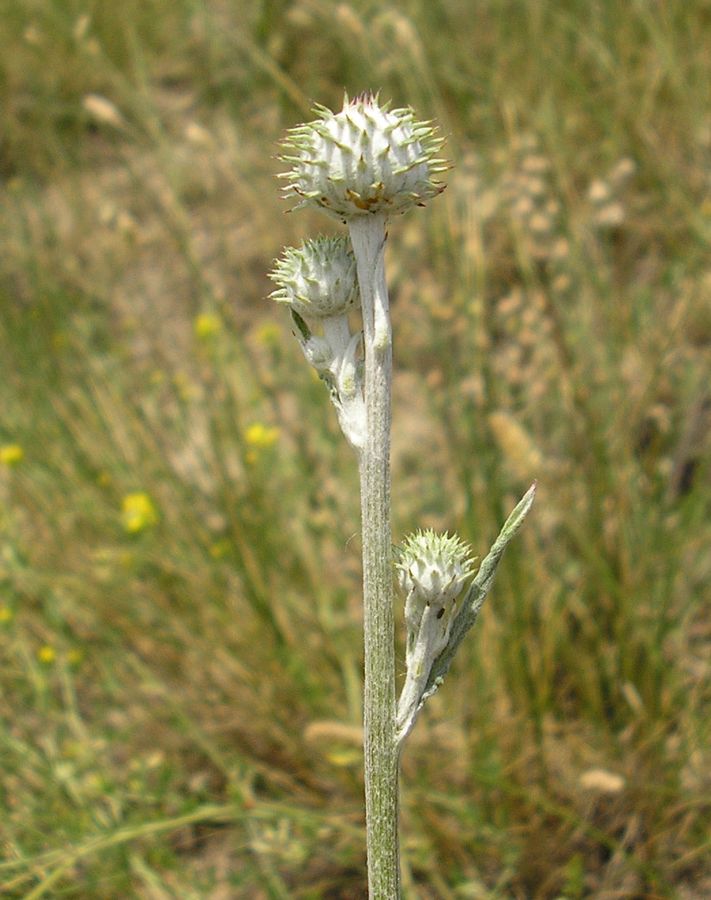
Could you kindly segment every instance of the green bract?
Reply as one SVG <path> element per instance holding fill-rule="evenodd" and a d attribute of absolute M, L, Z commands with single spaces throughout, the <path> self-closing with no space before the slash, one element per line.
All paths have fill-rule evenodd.
<path fill-rule="evenodd" d="M 311 204 L 342 220 L 371 213 L 401 213 L 414 205 L 422 205 L 445 188 L 431 177 L 449 168 L 444 161 L 435 157 L 442 143 L 428 122 L 417 121 L 412 110 L 408 108 L 390 110 L 388 104 L 380 106 L 376 97 L 364 94 L 352 100 L 346 96 L 342 111 L 336 114 L 321 105 L 315 107 L 316 120 L 292 129 L 283 145 L 285 152 L 281 158 L 292 164 L 291 170 L 279 176 L 289 180 L 284 193 L 300 198 L 299 206 Z"/>
<path fill-rule="evenodd" d="M 270 296 L 278 302 L 289 304 L 296 313 L 307 318 L 324 318 L 342 315 L 359 303 L 359 298 L 355 260 L 348 238 L 343 236 L 329 237 L 321 236 L 314 239 L 308 240 L 299 248 L 287 248 L 268 276 L 279 286 Z"/>

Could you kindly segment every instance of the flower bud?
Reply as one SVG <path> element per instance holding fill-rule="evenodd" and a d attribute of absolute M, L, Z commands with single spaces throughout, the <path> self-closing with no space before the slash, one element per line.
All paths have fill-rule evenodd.
<path fill-rule="evenodd" d="M 455 611 L 455 602 L 472 572 L 475 560 L 470 556 L 470 548 L 456 536 L 440 534 L 427 530 L 408 536 L 396 553 L 396 567 L 400 586 L 405 595 L 405 619 L 407 631 L 406 652 L 406 679 L 398 704 L 398 722 L 400 740 L 408 733 L 417 714 L 434 662 L 448 646 L 453 624 L 459 611 Z"/>
<path fill-rule="evenodd" d="M 322 319 L 346 314 L 348 310 L 359 303 L 359 296 L 355 260 L 348 238 L 344 236 L 329 237 L 321 236 L 312 240 L 308 240 L 299 248 L 287 248 L 269 276 L 279 287 L 269 295 L 276 301 L 290 305 L 295 312 L 304 317 Z"/>
<path fill-rule="evenodd" d="M 289 180 L 284 194 L 301 198 L 297 206 L 316 205 L 340 220 L 372 213 L 401 213 L 414 205 L 422 205 L 445 188 L 431 177 L 450 168 L 444 161 L 435 157 L 442 144 L 429 123 L 416 120 L 413 111 L 408 108 L 390 110 L 388 105 L 380 106 L 376 97 L 364 94 L 351 100 L 346 97 L 342 111 L 336 114 L 321 105 L 315 108 L 318 119 L 292 129 L 283 145 L 286 152 L 281 159 L 292 164 L 292 170 L 279 176 Z"/>
<path fill-rule="evenodd" d="M 397 551 L 396 563 L 399 585 L 406 599 L 405 614 L 408 633 L 416 635 L 425 607 L 432 606 L 438 612 L 454 601 L 461 592 L 474 567 L 475 559 L 470 557 L 470 547 L 455 535 L 439 534 L 430 529 L 409 535 Z"/>

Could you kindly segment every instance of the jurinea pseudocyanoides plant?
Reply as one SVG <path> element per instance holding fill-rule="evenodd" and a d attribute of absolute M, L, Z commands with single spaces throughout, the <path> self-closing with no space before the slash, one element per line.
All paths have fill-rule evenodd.
<path fill-rule="evenodd" d="M 429 123 L 417 121 L 411 109 L 391 109 L 367 93 L 349 101 L 347 96 L 339 113 L 317 105 L 315 121 L 291 129 L 284 143 L 282 159 L 292 166 L 286 174 L 286 196 L 297 199 L 296 207 L 315 206 L 348 226 L 348 236 L 320 237 L 285 251 L 270 276 L 278 286 L 271 297 L 289 306 L 303 354 L 329 387 L 342 431 L 358 456 L 361 490 L 364 602 L 364 735 L 366 819 L 369 894 L 375 900 L 393 900 L 400 896 L 398 829 L 398 773 L 400 749 L 426 699 L 437 690 L 464 635 L 474 623 L 508 541 L 514 536 L 534 500 L 534 484 L 515 508 L 476 574 L 469 547 L 457 537 L 423 530 L 406 538 L 393 559 L 390 518 L 390 462 L 392 339 L 384 261 L 388 217 L 425 204 L 445 188 L 436 178 L 450 167 L 436 156 L 442 143 Z M 407 674 L 398 704 L 395 699 L 395 664 L 393 610 L 394 565 L 405 600 Z M 350 328 L 360 306 L 363 327 Z"/>

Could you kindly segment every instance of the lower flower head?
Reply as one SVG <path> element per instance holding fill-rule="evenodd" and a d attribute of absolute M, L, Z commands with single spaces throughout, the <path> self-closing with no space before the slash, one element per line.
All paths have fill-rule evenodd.
<path fill-rule="evenodd" d="M 470 547 L 456 536 L 425 530 L 408 536 L 396 553 L 396 566 L 399 584 L 409 603 L 421 608 L 427 605 L 443 607 L 458 596 L 473 571 L 475 560 L 470 554 Z"/>

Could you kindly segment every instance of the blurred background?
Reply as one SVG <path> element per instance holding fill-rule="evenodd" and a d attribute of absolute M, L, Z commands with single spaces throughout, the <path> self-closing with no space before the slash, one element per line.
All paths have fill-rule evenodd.
<path fill-rule="evenodd" d="M 323 387 L 301 357 L 285 310 L 268 301 L 268 271 L 284 245 L 339 228 L 314 211 L 289 214 L 279 196 L 277 145 L 286 128 L 309 119 L 314 101 L 339 109 L 344 94 L 370 89 L 439 123 L 453 167 L 444 196 L 391 224 L 387 258 L 395 328 L 394 540 L 417 527 L 456 529 L 481 557 L 519 496 L 538 478 L 535 510 L 507 554 L 488 604 L 443 688 L 424 711 L 403 755 L 402 864 L 407 898 L 699 898 L 711 896 L 708 835 L 710 658 L 711 198 L 711 6 L 703 0 L 619 3 L 614 0 L 405 0 L 398 2 L 163 0 L 27 0 L 3 4 L 0 44 L 0 893 L 7 898 L 365 898 L 361 739 L 361 644 L 357 471 Z M 402 607 L 397 603 L 399 678 L 404 672 Z"/>

